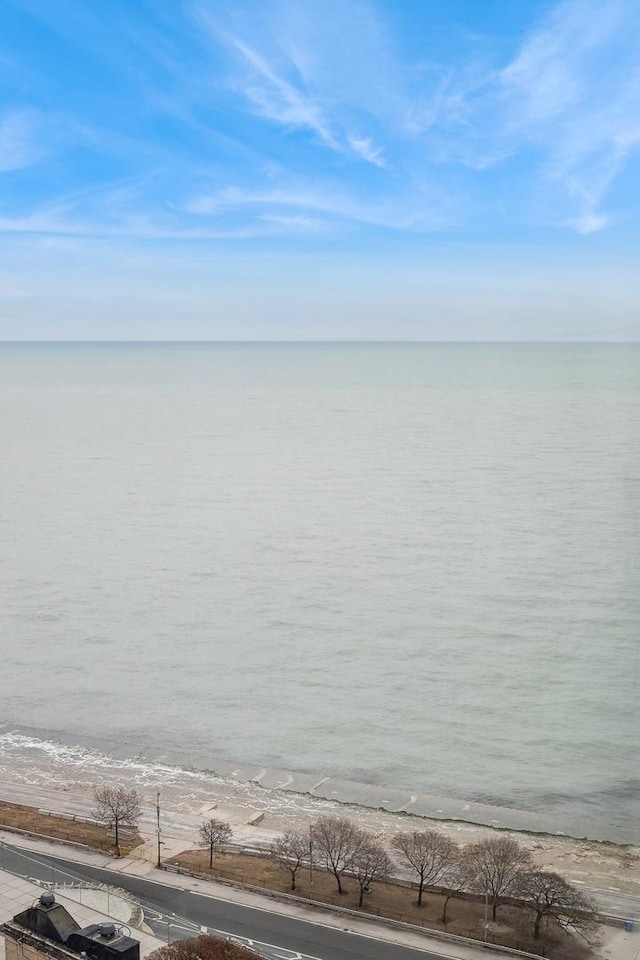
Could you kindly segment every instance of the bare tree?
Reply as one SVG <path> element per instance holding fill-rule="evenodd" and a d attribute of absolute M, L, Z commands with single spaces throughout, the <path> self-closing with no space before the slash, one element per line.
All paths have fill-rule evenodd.
<path fill-rule="evenodd" d="M 318 853 L 321 861 L 336 879 L 339 894 L 343 893 L 341 878 L 345 871 L 350 869 L 358 852 L 363 844 L 365 837 L 364 833 L 354 824 L 345 818 L 333 817 L 319 817 L 312 827 L 312 837 L 314 848 Z"/>
<path fill-rule="evenodd" d="M 534 927 L 534 938 L 539 940 L 541 923 L 552 919 L 563 929 L 575 929 L 586 935 L 595 925 L 596 906 L 591 900 L 556 873 L 543 871 L 535 871 L 524 874 L 520 879 L 516 893 L 535 914 Z"/>
<path fill-rule="evenodd" d="M 453 840 L 435 831 L 428 831 L 398 834 L 392 840 L 393 845 L 404 857 L 416 873 L 418 877 L 418 892 L 417 905 L 421 907 L 423 892 L 425 887 L 437 885 L 447 869 L 457 858 L 459 848 Z"/>
<path fill-rule="evenodd" d="M 500 898 L 508 895 L 514 891 L 523 873 L 529 870 L 531 863 L 531 854 L 520 846 L 515 840 L 505 836 L 488 839 L 466 847 L 464 853 L 476 877 L 476 881 L 492 904 L 492 918 L 494 922 Z"/>
<path fill-rule="evenodd" d="M 95 808 L 93 812 L 95 819 L 103 821 L 107 827 L 115 830 L 115 844 L 117 855 L 120 856 L 119 835 L 119 829 L 121 825 L 136 827 L 141 814 L 141 803 L 142 797 L 136 789 L 127 791 L 122 786 L 108 785 L 95 787 L 94 794 Z"/>
<path fill-rule="evenodd" d="M 202 935 L 186 940 L 177 941 L 173 943 L 161 946 L 149 954 L 147 960 L 259 960 L 259 955 L 249 949 L 219 937 L 210 935 Z"/>
<path fill-rule="evenodd" d="M 275 839 L 271 845 L 271 856 L 289 871 L 291 878 L 291 891 L 296 890 L 296 874 L 303 863 L 308 862 L 310 854 L 310 836 L 307 832 L 298 830 L 290 830 Z"/>
<path fill-rule="evenodd" d="M 369 891 L 371 884 L 376 880 L 382 879 L 389 875 L 391 867 L 391 861 L 384 848 L 378 843 L 373 835 L 364 834 L 362 845 L 355 855 L 351 868 L 358 882 L 360 891 L 358 907 L 362 908 L 364 894 Z"/>
<path fill-rule="evenodd" d="M 229 824 L 218 819 L 213 818 L 203 822 L 199 830 L 199 845 L 204 848 L 208 848 L 210 856 L 209 861 L 209 868 L 212 868 L 214 851 L 217 850 L 229 840 L 233 832 Z"/>

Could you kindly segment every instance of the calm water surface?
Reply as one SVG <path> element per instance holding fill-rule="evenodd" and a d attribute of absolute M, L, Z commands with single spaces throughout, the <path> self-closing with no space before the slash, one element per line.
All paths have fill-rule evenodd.
<path fill-rule="evenodd" d="M 217 758 L 236 759 L 532 809 L 567 811 L 630 823 L 639 813 L 640 461 L 640 347 L 619 345 L 207 344 L 20 345 L 0 344 L 0 433 L 4 462 L 0 511 L 0 635 L 2 639 L 3 701 L 0 719 L 86 739 L 108 737 L 135 753 L 210 768 Z"/>

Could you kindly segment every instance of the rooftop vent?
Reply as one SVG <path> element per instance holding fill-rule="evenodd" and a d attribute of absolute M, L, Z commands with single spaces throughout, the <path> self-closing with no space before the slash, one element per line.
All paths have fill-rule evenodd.
<path fill-rule="evenodd" d="M 32 932 L 46 937 L 58 943 L 65 943 L 70 934 L 80 929 L 80 927 L 61 903 L 57 902 L 53 893 L 47 889 L 40 895 L 27 910 L 17 914 L 13 917 L 14 922 Z"/>
<path fill-rule="evenodd" d="M 67 948 L 80 955 L 85 954 L 87 960 L 140 960 L 140 944 L 124 932 L 126 928 L 122 925 L 118 926 L 111 922 L 95 923 L 71 934 L 66 943 Z"/>

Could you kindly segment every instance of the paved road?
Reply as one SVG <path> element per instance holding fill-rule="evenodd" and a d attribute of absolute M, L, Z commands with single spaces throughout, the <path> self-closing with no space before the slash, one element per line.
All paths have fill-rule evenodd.
<path fill-rule="evenodd" d="M 251 945 L 270 960 L 437 960 L 438 955 L 368 938 L 358 934 L 234 903 L 156 882 L 41 854 L 27 853 L 4 844 L 0 866 L 11 872 L 48 882 L 67 881 L 71 878 L 111 884 L 129 892 L 141 902 L 147 918 L 158 937 L 177 939 L 200 932 L 201 928 L 231 936 L 240 942 Z"/>

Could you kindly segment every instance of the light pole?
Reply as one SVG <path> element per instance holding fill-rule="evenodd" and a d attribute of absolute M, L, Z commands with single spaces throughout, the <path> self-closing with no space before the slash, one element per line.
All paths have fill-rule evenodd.
<path fill-rule="evenodd" d="M 160 790 L 157 793 L 157 805 L 156 803 L 157 820 L 157 868 L 161 868 L 161 840 L 160 817 Z"/>
<path fill-rule="evenodd" d="M 487 932 L 488 928 L 488 885 L 485 879 L 485 902 L 484 925 L 484 941 L 486 942 L 488 938 Z"/>

